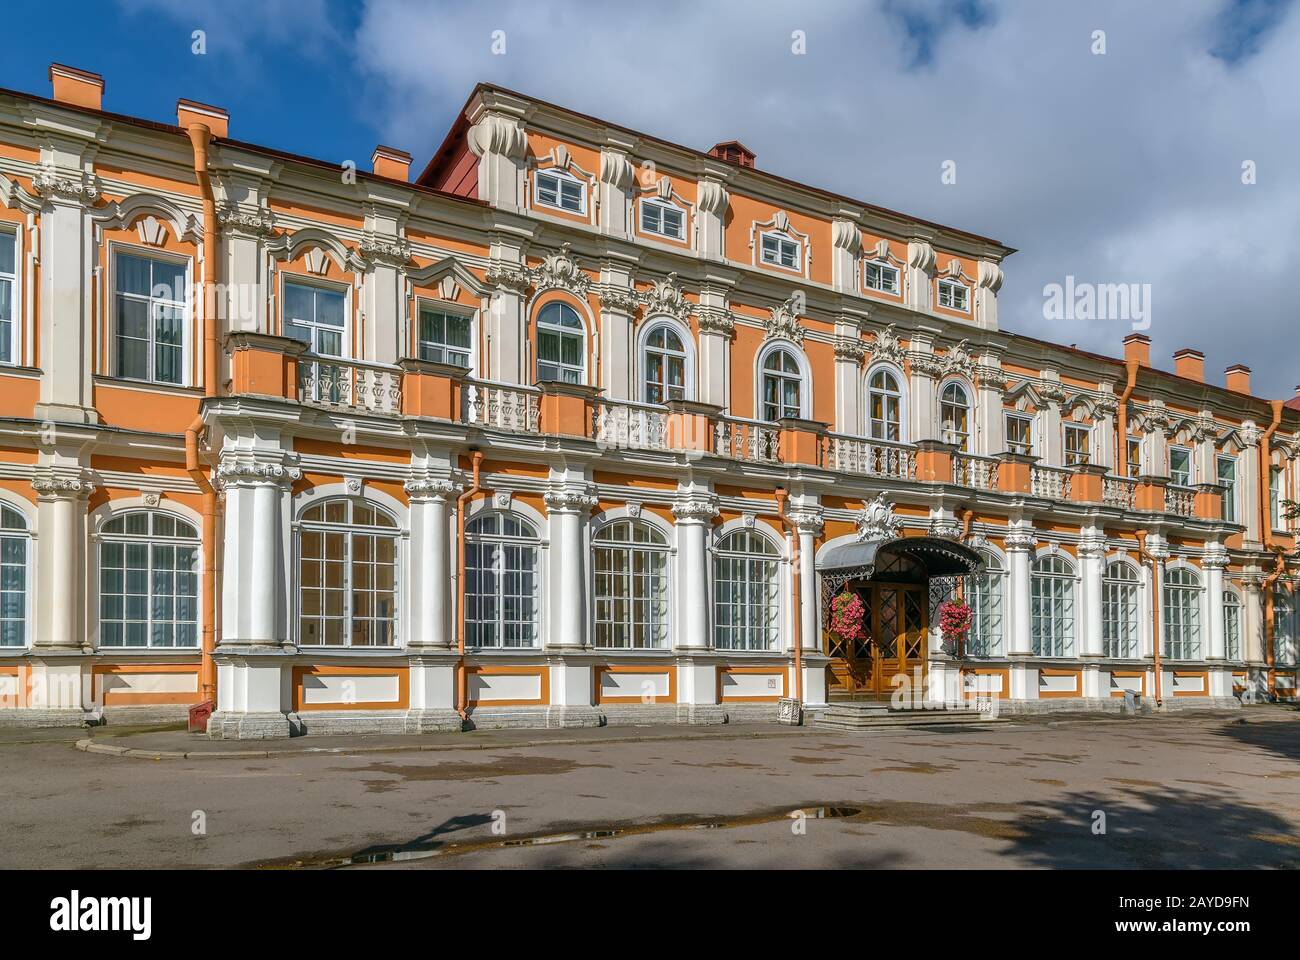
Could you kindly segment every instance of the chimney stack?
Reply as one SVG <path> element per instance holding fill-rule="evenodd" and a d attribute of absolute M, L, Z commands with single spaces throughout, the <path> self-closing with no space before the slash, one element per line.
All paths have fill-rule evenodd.
<path fill-rule="evenodd" d="M 1124 337 L 1125 362 L 1136 361 L 1141 367 L 1151 367 L 1150 356 L 1150 338 L 1144 334 L 1134 333 Z"/>
<path fill-rule="evenodd" d="M 98 74 L 57 63 L 51 63 L 49 67 L 49 75 L 52 85 L 53 99 L 60 102 L 102 111 L 104 84 L 103 78 Z"/>
<path fill-rule="evenodd" d="M 410 167 L 412 158 L 409 153 L 395 148 L 383 145 L 378 145 L 372 155 L 372 170 L 377 175 L 401 181 L 409 181 Z"/>
<path fill-rule="evenodd" d="M 1173 354 L 1176 375 L 1199 382 L 1204 382 L 1205 372 L 1205 356 L 1203 352 L 1190 348 L 1183 348 Z"/>
<path fill-rule="evenodd" d="M 1226 368 L 1225 374 L 1226 388 L 1235 392 L 1246 394 L 1251 394 L 1251 386 L 1250 382 L 1251 368 L 1242 364 L 1235 364 Z"/>
<path fill-rule="evenodd" d="M 195 124 L 202 124 L 208 127 L 213 137 L 224 138 L 228 136 L 229 122 L 228 112 L 223 108 L 185 99 L 178 99 L 177 104 L 177 125 L 185 129 Z"/>

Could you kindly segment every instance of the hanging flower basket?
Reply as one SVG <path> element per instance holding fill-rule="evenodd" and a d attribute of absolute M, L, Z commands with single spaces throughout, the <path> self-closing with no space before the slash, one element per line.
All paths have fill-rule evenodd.
<path fill-rule="evenodd" d="M 830 631 L 838 636 L 845 642 L 862 638 L 864 634 L 865 605 L 857 594 L 849 591 L 843 591 L 833 599 L 831 609 Z"/>
<path fill-rule="evenodd" d="M 957 656 L 964 647 L 965 641 L 971 629 L 973 616 L 971 608 L 962 600 L 947 600 L 939 606 L 940 629 L 943 639 L 943 651 L 950 656 Z"/>

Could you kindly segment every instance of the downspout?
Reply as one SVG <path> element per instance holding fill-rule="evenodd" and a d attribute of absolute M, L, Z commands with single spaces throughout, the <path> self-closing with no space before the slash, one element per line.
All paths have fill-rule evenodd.
<path fill-rule="evenodd" d="M 792 581 L 793 585 L 792 621 L 793 627 L 795 684 L 795 698 L 802 709 L 803 696 L 801 623 L 802 617 L 799 536 L 786 511 L 788 495 L 784 488 L 778 487 L 774 493 L 778 510 L 778 516 L 785 530 L 791 534 L 792 549 L 791 554 Z"/>
<path fill-rule="evenodd" d="M 202 540 L 201 607 L 203 615 L 200 679 L 201 703 L 215 703 L 216 679 L 214 659 L 216 610 L 216 535 L 217 497 L 209 476 L 199 462 L 198 437 L 205 425 L 201 409 L 185 432 L 185 450 L 186 470 L 202 494 Z M 216 288 L 219 281 L 220 258 L 217 249 L 217 212 L 208 169 L 208 152 L 212 132 L 207 125 L 195 122 L 187 130 L 193 149 L 193 168 L 202 195 L 204 268 L 201 282 L 204 320 L 204 398 L 217 397 L 219 372 L 218 357 L 219 320 L 217 314 Z"/>
<path fill-rule="evenodd" d="M 1275 689 L 1275 585 L 1285 569 L 1285 551 L 1275 545 L 1272 534 L 1272 523 L 1269 484 L 1271 469 L 1271 439 L 1280 424 L 1284 407 L 1283 401 L 1273 400 L 1271 404 L 1273 416 L 1271 422 L 1259 440 L 1259 464 L 1257 488 L 1261 541 L 1265 550 L 1273 550 L 1275 554 L 1274 570 L 1263 580 L 1264 600 L 1265 661 L 1267 668 L 1267 689 L 1271 696 Z"/>
<path fill-rule="evenodd" d="M 1134 533 L 1137 539 L 1139 559 L 1142 563 L 1150 562 L 1152 567 L 1152 585 L 1150 603 L 1154 660 L 1154 695 L 1157 708 L 1162 705 L 1162 670 L 1161 647 L 1162 643 L 1160 610 L 1162 569 L 1161 562 L 1146 550 L 1147 530 L 1138 530 Z"/>
<path fill-rule="evenodd" d="M 958 542 L 964 544 L 970 534 L 975 512 L 968 507 L 963 506 L 957 509 L 955 516 L 961 520 L 961 528 Z M 965 604 L 965 593 L 966 577 L 957 577 L 957 598 L 961 603 Z M 964 655 L 964 643 L 957 651 L 959 657 Z"/>
<path fill-rule="evenodd" d="M 483 455 L 479 450 L 473 450 L 471 455 L 472 463 L 472 485 L 457 498 L 457 649 L 458 653 L 457 674 L 457 711 L 462 721 L 467 720 L 467 674 L 465 660 L 465 638 L 466 616 L 465 591 L 465 513 L 467 505 L 481 492 L 480 472 Z"/>
<path fill-rule="evenodd" d="M 1128 402 L 1135 388 L 1140 364 L 1135 360 L 1126 360 L 1127 378 L 1126 385 L 1118 400 L 1117 417 L 1115 475 L 1121 477 L 1128 477 L 1127 447 Z"/>

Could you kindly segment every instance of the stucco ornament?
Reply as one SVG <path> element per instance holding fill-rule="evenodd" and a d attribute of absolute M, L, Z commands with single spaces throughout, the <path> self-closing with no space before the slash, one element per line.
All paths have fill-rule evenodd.
<path fill-rule="evenodd" d="M 797 344 L 802 345 L 805 333 L 798 320 L 798 309 L 804 302 L 804 294 L 797 290 L 788 300 L 771 308 L 769 318 L 766 324 L 767 333 L 765 339 L 782 338 L 790 340 Z"/>
<path fill-rule="evenodd" d="M 874 540 L 885 541 L 896 539 L 900 534 L 900 521 L 894 515 L 893 506 L 886 493 L 882 492 L 867 505 L 857 518 L 858 532 L 857 540 L 862 541 Z"/>
<path fill-rule="evenodd" d="M 973 378 L 975 363 L 968 349 L 969 340 L 963 339 L 948 351 L 943 358 L 943 370 L 946 375 L 962 375 L 968 378 Z"/>
<path fill-rule="evenodd" d="M 660 315 L 668 315 L 685 322 L 691 313 L 693 304 L 686 299 L 684 291 L 677 279 L 677 272 L 671 272 L 665 279 L 654 281 L 650 289 L 642 295 L 641 300 L 645 308 L 645 316 Z"/>
<path fill-rule="evenodd" d="M 874 360 L 892 362 L 901 366 L 904 358 L 904 350 L 896 333 L 896 325 L 891 323 L 882 330 L 876 333 L 870 349 Z"/>
<path fill-rule="evenodd" d="M 487 284 L 497 289 L 521 295 L 526 292 L 531 282 L 529 274 L 522 268 L 517 265 L 498 261 L 489 264 L 485 277 Z"/>
<path fill-rule="evenodd" d="M 566 242 L 561 247 L 560 251 L 546 256 L 541 265 L 531 271 L 531 278 L 534 286 L 538 292 L 548 289 L 561 289 L 566 290 L 580 297 L 585 297 L 590 285 L 590 278 L 582 271 L 574 257 L 570 255 L 571 244 Z"/>

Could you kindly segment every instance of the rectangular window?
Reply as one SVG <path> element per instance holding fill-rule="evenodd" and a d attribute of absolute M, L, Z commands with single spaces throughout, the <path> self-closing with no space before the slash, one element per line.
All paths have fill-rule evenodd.
<path fill-rule="evenodd" d="M 1065 462 L 1066 466 L 1087 465 L 1090 461 L 1090 439 L 1091 431 L 1089 427 L 1084 425 L 1066 425 L 1064 434 L 1065 444 Z"/>
<path fill-rule="evenodd" d="M 963 284 L 947 279 L 938 281 L 938 298 L 940 306 L 954 310 L 964 312 L 968 311 L 968 290 Z"/>
<path fill-rule="evenodd" d="M 1272 529 L 1277 530 L 1284 529 L 1281 506 L 1281 493 L 1283 472 L 1281 468 L 1270 468 L 1269 481 L 1270 514 Z"/>
<path fill-rule="evenodd" d="M 1129 439 L 1127 442 L 1127 455 L 1128 477 L 1136 477 L 1140 476 L 1142 471 L 1141 460 L 1141 441 L 1136 439 Z"/>
<path fill-rule="evenodd" d="M 582 184 L 570 177 L 549 173 L 538 172 L 536 176 L 536 198 L 540 204 L 575 213 L 583 213 L 585 206 L 585 193 Z"/>
<path fill-rule="evenodd" d="M 798 242 L 789 239 L 775 234 L 764 234 L 761 239 L 761 256 L 762 262 L 796 270 L 800 269 L 800 246 Z"/>
<path fill-rule="evenodd" d="M 1227 522 L 1236 523 L 1237 512 L 1236 495 L 1236 457 L 1220 456 L 1217 460 L 1217 482 L 1224 487 L 1223 498 L 1223 519 Z"/>
<path fill-rule="evenodd" d="M 420 359 L 468 368 L 470 364 L 472 317 L 451 312 L 429 305 L 421 304 L 419 314 L 418 350 Z"/>
<path fill-rule="evenodd" d="M 1179 447 L 1170 447 L 1169 454 L 1170 480 L 1175 484 L 1182 486 L 1190 486 L 1192 477 L 1192 455 L 1190 449 Z"/>
<path fill-rule="evenodd" d="M 181 384 L 185 382 L 185 346 L 187 267 L 184 262 L 119 253 L 115 257 L 115 309 L 116 375 L 123 378 L 160 383 Z"/>
<path fill-rule="evenodd" d="M 1024 455 L 1030 455 L 1033 451 L 1033 431 L 1034 421 L 1032 417 L 1010 414 L 1006 414 L 1007 449 L 1011 452 Z"/>
<path fill-rule="evenodd" d="M 877 261 L 869 261 L 864 264 L 864 285 L 868 289 L 897 294 L 899 290 L 899 272 L 897 268 Z"/>
<path fill-rule="evenodd" d="M 679 240 L 684 239 L 684 218 L 681 210 L 670 205 L 643 200 L 641 204 L 641 230 L 645 232 Z"/>
<path fill-rule="evenodd" d="M 17 286 L 17 233 L 0 230 L 0 364 L 18 364 L 18 322 L 16 318 L 18 312 L 15 293 Z"/>

